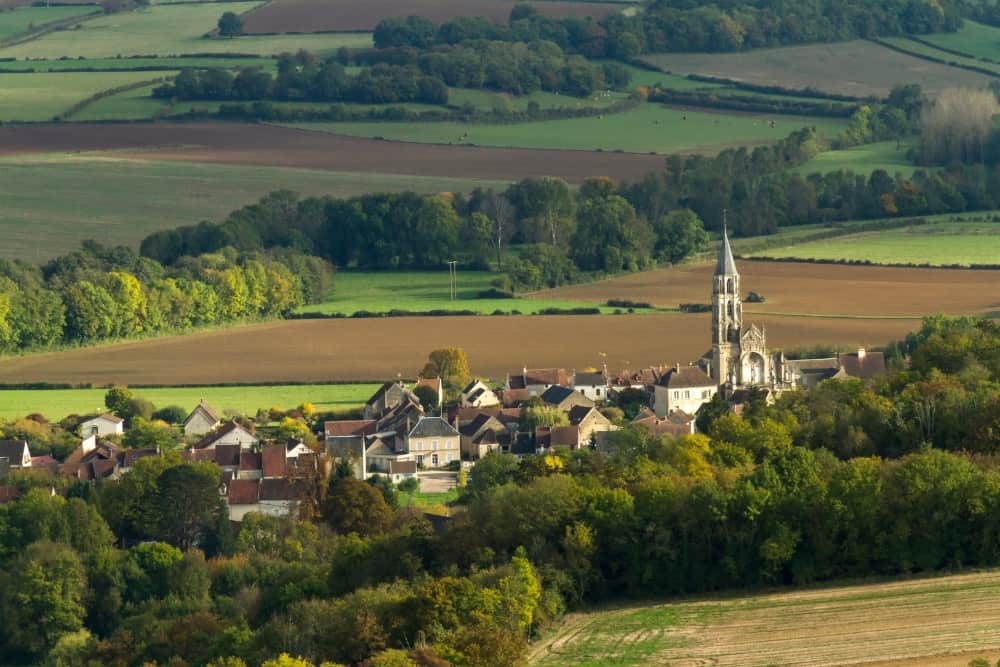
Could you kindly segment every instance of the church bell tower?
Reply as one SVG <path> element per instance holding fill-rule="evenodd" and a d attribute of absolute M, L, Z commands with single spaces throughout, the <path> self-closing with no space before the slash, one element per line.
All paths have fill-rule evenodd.
<path fill-rule="evenodd" d="M 722 242 L 713 278 L 712 307 L 712 354 L 711 377 L 720 385 L 728 384 L 735 386 L 740 383 L 739 368 L 741 357 L 742 308 L 740 297 L 740 279 L 731 250 L 725 222 L 724 220 Z"/>

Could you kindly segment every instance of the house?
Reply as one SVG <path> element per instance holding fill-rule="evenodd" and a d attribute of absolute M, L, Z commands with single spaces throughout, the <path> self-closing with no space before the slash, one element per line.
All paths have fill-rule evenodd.
<path fill-rule="evenodd" d="M 183 429 L 185 436 L 202 436 L 214 430 L 219 425 L 220 420 L 217 414 L 206 401 L 202 400 L 199 403 L 183 422 Z"/>
<path fill-rule="evenodd" d="M 264 479 L 285 477 L 286 468 L 286 449 L 284 444 L 269 444 L 261 448 L 262 470 L 262 476 Z"/>
<path fill-rule="evenodd" d="M 479 412 L 474 418 L 463 423 L 456 417 L 454 423 L 460 434 L 462 460 L 477 461 L 491 451 L 502 451 L 509 448 L 512 434 L 508 426 L 496 416 L 487 412 Z"/>
<path fill-rule="evenodd" d="M 461 405 L 464 407 L 487 407 L 499 405 L 500 401 L 496 394 L 484 383 L 480 379 L 475 379 L 468 384 L 461 392 Z"/>
<path fill-rule="evenodd" d="M 788 365 L 795 376 L 799 387 L 809 389 L 814 387 L 824 380 L 831 379 L 837 376 L 846 377 L 846 373 L 843 372 L 836 357 L 793 360 L 788 360 Z"/>
<path fill-rule="evenodd" d="M 194 445 L 194 449 L 208 449 L 223 445 L 237 444 L 243 449 L 253 449 L 259 444 L 259 440 L 255 434 L 234 420 L 209 433 Z"/>
<path fill-rule="evenodd" d="M 24 440 L 0 440 L 0 463 L 4 463 L 10 469 L 30 468 L 32 465 L 32 458 L 28 443 Z"/>
<path fill-rule="evenodd" d="M 412 455 L 418 466 L 424 466 L 434 468 L 447 465 L 453 461 L 460 461 L 460 433 L 444 419 L 440 417 L 422 417 L 407 434 L 404 449 L 401 453 L 407 453 Z"/>
<path fill-rule="evenodd" d="M 606 434 L 616 429 L 612 422 L 595 407 L 579 406 L 574 406 L 568 413 L 570 424 L 578 429 L 578 446 L 596 445 L 605 438 Z"/>
<path fill-rule="evenodd" d="M 149 448 L 147 449 L 125 449 L 118 457 L 119 472 L 122 474 L 128 473 L 138 459 L 154 456 L 159 456 L 160 452 L 156 449 Z"/>
<path fill-rule="evenodd" d="M 406 479 L 417 477 L 417 466 L 416 461 L 410 461 L 394 460 L 389 462 L 388 477 L 395 485 Z"/>
<path fill-rule="evenodd" d="M 676 437 L 695 433 L 695 417 L 680 410 L 671 412 L 661 419 L 652 411 L 647 408 L 642 410 L 633 420 L 632 423 L 648 429 L 652 434 L 657 436 L 666 435 Z"/>
<path fill-rule="evenodd" d="M 524 367 L 521 374 L 515 375 L 508 374 L 506 386 L 507 390 L 515 390 L 522 389 L 527 391 L 529 397 L 539 396 L 551 386 L 571 387 L 571 383 L 565 369 L 558 368 L 536 369 L 530 369 Z"/>
<path fill-rule="evenodd" d="M 443 404 L 444 395 L 443 392 L 443 384 L 440 377 L 436 377 L 434 378 L 418 378 L 414 386 L 414 391 L 420 387 L 427 387 L 436 393 L 437 401 L 435 407 L 440 408 Z"/>
<path fill-rule="evenodd" d="M 296 459 L 301 456 L 313 454 L 313 451 L 303 442 L 294 438 L 289 438 L 285 444 L 285 455 L 287 459 Z"/>
<path fill-rule="evenodd" d="M 307 500 L 309 495 L 309 488 L 306 481 L 300 479 L 264 478 L 258 482 L 258 511 L 266 515 L 280 517 L 291 516 L 297 513 L 300 503 Z"/>
<path fill-rule="evenodd" d="M 653 408 L 656 415 L 662 419 L 672 411 L 679 410 L 689 414 L 695 414 L 702 405 L 711 400 L 718 390 L 718 383 L 697 366 L 683 366 L 677 365 L 662 376 L 655 386 Z"/>
<path fill-rule="evenodd" d="M 224 493 L 229 510 L 229 517 L 231 521 L 240 522 L 250 512 L 255 512 L 259 511 L 258 495 L 259 491 L 259 480 L 251 480 L 235 479 L 226 484 Z"/>
<path fill-rule="evenodd" d="M 537 427 L 534 433 L 536 449 L 541 450 L 558 447 L 564 447 L 574 450 L 579 448 L 580 444 L 579 428 L 571 425 L 567 426 Z"/>
<path fill-rule="evenodd" d="M 543 392 L 540 397 L 543 402 L 564 412 L 567 412 L 574 407 L 579 406 L 594 408 L 595 402 L 582 393 L 575 391 L 571 388 L 557 385 L 552 385 Z"/>
<path fill-rule="evenodd" d="M 111 435 L 120 435 L 124 433 L 124 420 L 112 414 L 106 413 L 84 421 L 80 426 L 83 436 L 96 435 L 100 437 L 105 437 Z"/>
<path fill-rule="evenodd" d="M 386 382 L 368 400 L 363 409 L 363 415 L 365 419 L 378 419 L 402 402 L 410 392 L 408 392 L 402 382 Z"/>
<path fill-rule="evenodd" d="M 609 385 L 606 372 L 602 371 L 590 372 L 575 372 L 573 376 L 572 388 L 576 391 L 582 394 L 594 402 L 599 402 L 607 400 Z"/>

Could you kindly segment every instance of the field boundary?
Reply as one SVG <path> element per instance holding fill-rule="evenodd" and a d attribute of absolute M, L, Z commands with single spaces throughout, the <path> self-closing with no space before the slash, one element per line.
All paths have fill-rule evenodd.
<path fill-rule="evenodd" d="M 166 81 L 172 77 L 159 77 L 152 79 L 135 82 L 100 91 L 76 103 L 60 114 L 55 117 L 56 120 L 67 120 L 90 105 L 102 99 L 128 91 L 145 87 L 149 85 Z"/>
<path fill-rule="evenodd" d="M 951 61 L 928 54 L 924 52 L 914 50 L 912 51 L 896 44 L 890 43 L 877 38 L 871 38 L 870 41 L 882 47 L 903 54 L 938 64 L 968 71 L 993 77 L 1000 77 L 1000 72 L 970 64 Z M 905 38 L 937 50 L 942 50 L 935 45 L 917 40 L 909 36 Z M 948 52 L 942 51 L 942 52 L 978 60 L 978 58 L 952 52 Z"/>
<path fill-rule="evenodd" d="M 93 18 L 105 15 L 103 10 L 97 10 L 77 16 L 59 19 L 39 25 L 36 29 L 21 33 L 5 40 L 0 40 L 0 48 L 4 48 L 21 44 L 37 39 L 49 33 L 70 25 L 84 22 Z M 65 6 L 75 6 L 73 5 L 62 5 Z"/>
<path fill-rule="evenodd" d="M 737 254 L 736 258 L 752 261 L 783 263 L 827 264 L 849 266 L 866 266 L 894 268 L 964 270 L 974 271 L 987 270 L 991 271 L 1000 270 L 1000 264 L 945 264 L 876 262 L 869 260 L 854 260 L 799 257 L 775 257 L 759 255 L 748 256 Z M 805 241 L 784 247 L 791 247 L 806 243 Z"/>

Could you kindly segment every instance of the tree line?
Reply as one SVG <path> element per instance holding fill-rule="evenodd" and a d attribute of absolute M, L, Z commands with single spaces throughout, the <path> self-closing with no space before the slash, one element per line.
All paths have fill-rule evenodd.
<path fill-rule="evenodd" d="M 593 58 L 610 57 L 628 59 L 646 53 L 669 52 L 720 52 L 823 41 L 835 41 L 893 35 L 956 31 L 961 25 L 962 9 L 956 1 L 934 2 L 926 0 L 829 0 L 791 5 L 774 0 L 741 0 L 704 6 L 684 0 L 655 0 L 633 15 L 615 13 L 600 21 L 589 18 L 547 18 L 530 6 L 518 5 L 513 8 L 507 25 L 497 24 L 484 18 L 459 18 L 439 25 L 420 17 L 394 18 L 382 20 L 373 31 L 376 48 L 409 46 L 422 49 L 435 44 L 454 44 L 483 39 L 513 42 L 552 41 L 562 49 Z"/>
<path fill-rule="evenodd" d="M 17 501 L 0 505 L 0 660 L 16 664 L 145 664 L 300 667 L 321 663 L 475 667 L 520 665 L 529 639 L 580 605 L 767 585 L 800 585 L 840 578 L 922 573 L 1000 564 L 1000 427 L 1000 325 L 987 319 L 938 317 L 889 348 L 890 373 L 868 380 L 828 381 L 817 388 L 783 395 L 772 405 L 755 393 L 738 416 L 716 401 L 699 412 L 700 435 L 658 436 L 621 420 L 606 450 L 556 450 L 522 459 L 494 452 L 477 462 L 460 493 L 461 510 L 435 531 L 421 514 L 401 506 L 398 490 L 383 478 L 353 479 L 348 465 L 334 464 L 330 475 L 304 478 L 299 517 L 285 519 L 250 513 L 234 533 L 218 492 L 220 470 L 210 463 L 183 463 L 176 453 L 140 459 L 123 478 L 90 483 L 52 480 L 13 473 L 4 481 L 22 491 Z"/>
<path fill-rule="evenodd" d="M 280 316 L 305 303 L 322 300 L 331 281 L 331 270 L 323 261 L 288 250 L 241 254 L 230 249 L 185 259 L 168 268 L 126 247 L 109 247 L 87 240 L 80 250 L 51 260 L 41 267 L 18 260 L 0 260 L 0 350 L 5 353 L 139 335 L 245 319 Z"/>

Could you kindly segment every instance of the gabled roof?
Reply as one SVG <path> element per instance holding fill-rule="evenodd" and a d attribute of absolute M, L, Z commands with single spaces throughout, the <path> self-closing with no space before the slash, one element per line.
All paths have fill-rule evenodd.
<path fill-rule="evenodd" d="M 120 465 L 123 467 L 131 467 L 138 459 L 150 456 L 157 456 L 159 452 L 155 449 L 128 449 L 123 452 Z"/>
<path fill-rule="evenodd" d="M 0 440 L 0 458 L 4 458 L 8 459 L 11 465 L 20 466 L 25 452 L 28 448 L 28 443 L 24 440 Z M 27 454 L 30 458 L 30 449 Z"/>
<path fill-rule="evenodd" d="M 526 369 L 524 375 L 524 380 L 525 386 L 538 385 L 560 385 L 564 386 L 569 385 L 569 380 L 565 369 L 561 368 L 545 368 L 541 369 Z"/>
<path fill-rule="evenodd" d="M 602 371 L 598 371 L 596 372 L 577 372 L 574 376 L 574 386 L 602 386 L 606 385 L 606 379 Z"/>
<path fill-rule="evenodd" d="M 397 383 L 393 382 L 386 382 L 367 400 L 365 405 L 371 406 L 380 400 L 392 387 L 396 386 Z"/>
<path fill-rule="evenodd" d="M 715 275 L 738 276 L 738 272 L 736 268 L 729 241 L 726 227 L 724 224 L 723 229 L 722 240 L 715 270 Z"/>
<path fill-rule="evenodd" d="M 340 420 L 338 421 L 327 421 L 324 425 L 325 435 L 328 437 L 355 437 L 375 432 L 376 420 Z"/>
<path fill-rule="evenodd" d="M 239 468 L 241 471 L 262 470 L 262 455 L 258 452 L 244 451 L 241 452 Z"/>
<path fill-rule="evenodd" d="M 696 366 L 684 366 L 671 369 L 660 378 L 659 385 L 673 389 L 680 388 L 707 387 L 716 385 L 715 381 L 700 368 Z"/>
<path fill-rule="evenodd" d="M 227 494 L 227 502 L 231 505 L 237 505 L 256 504 L 258 500 L 259 484 L 259 480 L 248 480 L 234 479 L 228 483 Z"/>
<path fill-rule="evenodd" d="M 445 419 L 438 417 L 422 417 L 413 428 L 408 435 L 410 438 L 435 437 L 448 437 L 460 435 Z"/>
<path fill-rule="evenodd" d="M 240 458 L 241 446 L 237 444 L 233 445 L 219 445 L 214 448 L 214 459 L 216 464 L 220 466 L 240 466 Z"/>
<path fill-rule="evenodd" d="M 286 461 L 284 445 L 278 444 L 264 446 L 261 450 L 263 477 L 282 477 L 285 473 L 285 463 Z"/>
<path fill-rule="evenodd" d="M 211 445 L 225 436 L 237 430 L 242 430 L 256 440 L 255 434 L 235 421 L 231 421 L 223 426 L 207 434 L 199 441 L 194 446 L 195 449 L 203 449 Z"/>
<path fill-rule="evenodd" d="M 116 424 L 123 423 L 124 419 L 112 414 L 108 413 L 103 413 L 92 418 L 84 421 L 83 424 L 85 424 L 93 421 L 102 420 L 108 421 Z"/>
<path fill-rule="evenodd" d="M 394 456 L 396 452 L 382 437 L 375 436 L 366 443 L 366 456 Z"/>
<path fill-rule="evenodd" d="M 530 400 L 531 396 L 528 390 L 523 388 L 519 389 L 512 388 L 508 390 L 503 390 L 501 399 L 504 406 L 508 407 L 527 402 Z"/>
<path fill-rule="evenodd" d="M 478 445 L 488 445 L 499 444 L 496 434 L 493 430 L 487 429 L 478 436 L 473 439 L 473 444 Z"/>
<path fill-rule="evenodd" d="M 205 416 L 211 423 L 218 423 L 220 420 L 213 408 L 203 399 L 199 403 L 186 418 L 182 425 L 186 425 L 199 413 Z"/>
<path fill-rule="evenodd" d="M 884 354 L 883 352 L 874 352 L 860 351 L 858 352 L 838 354 L 838 360 L 841 366 L 849 376 L 864 378 L 868 378 L 885 373 L 886 368 Z"/>
<path fill-rule="evenodd" d="M 559 405 L 569 397 L 577 393 L 572 389 L 557 385 L 553 385 L 546 389 L 540 396 L 541 400 L 552 405 Z"/>
<path fill-rule="evenodd" d="M 438 376 L 434 378 L 418 378 L 413 388 L 424 386 L 431 388 L 434 392 L 440 393 L 442 387 L 441 380 Z"/>
<path fill-rule="evenodd" d="M 50 455 L 46 454 L 47 455 L 33 456 L 31 458 L 31 465 L 34 467 L 39 467 L 59 465 L 59 462 Z"/>
<path fill-rule="evenodd" d="M 581 406 L 574 406 L 569 410 L 568 415 L 570 423 L 574 425 L 579 425 L 592 411 L 596 411 L 596 407 L 585 406 Z"/>
<path fill-rule="evenodd" d="M 273 501 L 278 500 L 299 500 L 305 496 L 308 488 L 305 482 L 301 480 L 288 480 L 281 478 L 267 478 L 260 480 L 258 498 L 262 501 L 269 500 Z"/>
<path fill-rule="evenodd" d="M 471 380 L 462 390 L 461 392 L 463 395 L 468 393 L 479 384 L 482 383 L 480 379 L 476 378 Z"/>

